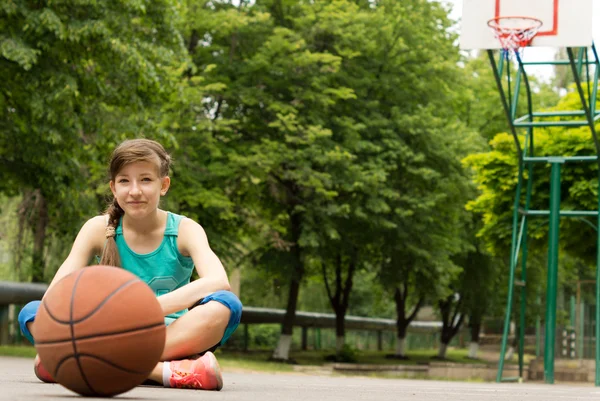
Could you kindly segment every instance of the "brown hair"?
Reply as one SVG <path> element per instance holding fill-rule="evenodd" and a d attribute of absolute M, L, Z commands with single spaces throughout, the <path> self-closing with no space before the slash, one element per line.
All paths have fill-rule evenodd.
<path fill-rule="evenodd" d="M 123 167 L 136 162 L 151 162 L 156 164 L 159 170 L 159 175 L 161 178 L 168 175 L 171 162 L 171 158 L 165 150 L 162 145 L 157 142 L 146 139 L 134 139 L 124 141 L 113 151 L 109 167 L 110 180 L 114 180 Z M 116 198 L 113 198 L 105 212 L 109 217 L 106 232 L 106 240 L 99 264 L 120 267 L 120 260 L 115 239 L 115 231 L 124 212 L 118 203 Z"/>

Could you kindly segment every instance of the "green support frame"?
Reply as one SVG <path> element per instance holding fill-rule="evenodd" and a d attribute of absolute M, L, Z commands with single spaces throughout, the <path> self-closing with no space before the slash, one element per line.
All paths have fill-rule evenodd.
<path fill-rule="evenodd" d="M 494 74 L 504 110 L 507 117 L 518 155 L 518 178 L 513 213 L 509 281 L 509 286 L 497 378 L 497 382 L 506 381 L 522 381 L 523 377 L 524 333 L 525 325 L 527 269 L 527 225 L 529 217 L 546 216 L 549 221 L 547 289 L 546 298 L 544 358 L 544 379 L 546 383 L 554 383 L 554 360 L 556 324 L 556 304 L 558 281 L 559 222 L 561 217 L 574 217 L 582 219 L 597 230 L 600 225 L 600 190 L 598 201 L 598 209 L 593 211 L 564 211 L 560 209 L 561 168 L 564 163 L 594 162 L 599 164 L 599 185 L 600 183 L 600 147 L 595 128 L 595 122 L 600 118 L 600 114 L 596 109 L 600 63 L 595 46 L 589 48 L 567 48 L 568 60 L 524 63 L 517 51 L 513 53 L 517 66 L 515 73 L 510 71 L 511 63 L 502 54 L 496 62 L 495 51 L 488 49 L 488 55 Z M 573 112 L 533 112 L 532 93 L 526 70 L 527 65 L 570 65 L 583 109 Z M 534 150 L 534 128 L 550 126 L 577 127 L 588 126 L 595 145 L 596 155 L 572 157 L 566 157 L 559 155 L 548 157 L 536 157 Z M 519 339 L 519 376 L 507 378 L 502 377 L 510 324 L 515 286 L 520 288 Z M 550 192 L 549 210 L 530 210 L 534 163 L 548 163 L 551 167 Z M 596 362 L 595 385 L 600 387 L 600 306 L 596 310 Z M 516 117 L 518 101 L 522 85 L 525 89 L 527 101 L 527 115 Z M 600 301 L 600 252 L 597 251 L 596 284 L 596 299 Z M 586 72 L 586 82 L 590 82 L 587 99 L 582 84 L 583 68 Z M 526 130 L 523 150 L 517 132 L 520 127 Z M 515 278 L 519 257 L 521 262 L 521 275 L 519 280 Z M 542 121 L 550 117 L 562 117 L 560 121 Z M 589 66 L 595 66 L 593 77 L 589 78 Z M 521 199 L 524 181 L 526 181 L 525 200 Z M 596 224 L 589 222 L 586 217 L 596 217 Z M 597 250 L 600 250 L 600 234 L 597 240 Z M 514 94 L 510 95 L 510 88 L 514 88 Z M 502 83 L 506 74 L 507 84 Z M 527 181 L 523 175 L 527 171 Z M 573 118 L 565 122 L 564 118 Z"/>

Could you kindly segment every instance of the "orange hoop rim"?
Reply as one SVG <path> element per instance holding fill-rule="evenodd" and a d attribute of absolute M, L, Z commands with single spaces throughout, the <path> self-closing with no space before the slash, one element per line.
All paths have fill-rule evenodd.
<path fill-rule="evenodd" d="M 488 20 L 487 24 L 490 28 L 495 29 L 518 30 L 524 30 L 539 29 L 544 23 L 539 19 L 534 17 L 522 16 L 499 16 Z M 507 20 L 519 20 L 523 21 L 532 22 L 533 24 L 529 26 L 519 27 L 512 27 L 500 26 L 499 22 Z"/>
<path fill-rule="evenodd" d="M 537 35 L 538 31 L 543 24 L 543 23 L 539 18 L 524 16 L 500 16 L 488 20 L 487 25 L 494 30 L 497 38 L 504 49 L 519 49 L 528 46 L 533 38 Z M 501 24 L 511 20 L 516 25 L 512 26 L 510 24 Z"/>

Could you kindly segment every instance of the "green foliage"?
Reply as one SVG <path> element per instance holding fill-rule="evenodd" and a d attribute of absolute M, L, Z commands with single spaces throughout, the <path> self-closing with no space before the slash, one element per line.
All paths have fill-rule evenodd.
<path fill-rule="evenodd" d="M 340 350 L 333 355 L 326 356 L 325 360 L 332 362 L 343 363 L 358 363 L 358 353 L 356 349 L 352 347 L 347 344 L 344 344 L 341 350 Z"/>
<path fill-rule="evenodd" d="M 14 261 L 15 255 L 11 251 L 17 238 L 17 222 L 16 207 L 18 203 L 18 199 L 12 199 L 4 195 L 0 195 L 0 280 L 19 281 L 19 272 L 14 268 L 15 264 Z"/>
<path fill-rule="evenodd" d="M 483 215 L 483 225 L 479 231 L 480 236 L 492 254 L 502 258 L 507 269 L 511 237 L 513 206 L 518 175 L 517 156 L 512 136 L 501 132 L 490 141 L 491 148 L 489 152 L 470 155 L 463 162 L 473 170 L 480 193 L 477 198 L 468 204 L 468 209 Z M 562 218 L 560 225 L 560 243 L 559 280 L 570 293 L 575 292 L 575 282 L 579 279 L 593 279 L 596 254 L 596 230 L 592 227 L 594 223 L 581 218 Z M 536 128 L 534 138 L 520 137 L 521 146 L 531 148 L 532 142 L 535 150 L 534 156 L 588 156 L 597 153 L 588 128 L 551 127 L 547 128 Z M 561 210 L 596 210 L 598 201 L 598 167 L 596 163 L 566 163 L 561 166 Z M 546 275 L 546 263 L 548 224 L 547 217 L 529 217 L 528 222 L 529 249 L 528 266 L 528 310 L 540 310 L 536 297 L 544 293 Z M 521 196 L 523 207 L 527 180 L 532 179 L 532 195 L 530 208 L 536 210 L 549 210 L 550 165 L 538 163 L 532 169 L 524 172 L 525 179 Z M 582 109 L 578 94 L 572 88 L 558 103 L 544 111 L 569 111 Z"/>
<path fill-rule="evenodd" d="M 0 8 L 0 75 L 3 79 L 0 85 L 0 177 L 0 191 L 13 195 L 23 191 L 23 201 L 27 203 L 34 193 L 39 201 L 25 227 L 32 230 L 37 239 L 32 262 L 38 270 L 44 253 L 45 235 L 72 238 L 84 219 L 98 212 L 104 205 L 103 192 L 97 189 L 100 184 L 106 189 L 104 167 L 108 155 L 107 150 L 126 136 L 160 136 L 152 110 L 164 101 L 171 90 L 175 70 L 185 63 L 185 55 L 179 33 L 173 28 L 178 16 L 173 1 L 133 2 L 124 1 L 92 2 L 69 1 L 32 3 L 20 0 L 13 0 Z M 41 280 L 41 276 L 34 272 L 32 279 Z M 35 224 L 47 219 L 47 224 Z"/>
<path fill-rule="evenodd" d="M 391 158 L 387 163 L 389 189 L 398 196 L 390 202 L 390 209 L 386 216 L 392 227 L 378 227 L 378 236 L 385 240 L 382 244 L 381 281 L 393 291 L 397 287 L 403 287 L 402 294 L 407 306 L 416 304 L 419 299 L 430 297 L 432 301 L 447 292 L 451 281 L 460 271 L 450 257 L 466 245 L 460 234 L 464 215 L 462 208 L 469 194 L 469 180 L 459 164 L 460 154 L 467 149 L 472 149 L 475 136 L 461 121 L 451 118 L 464 100 L 459 94 L 465 80 L 464 72 L 458 67 L 459 55 L 453 45 L 454 37 L 444 29 L 450 22 L 439 4 L 420 2 L 385 2 L 387 11 L 377 25 L 382 29 L 378 34 L 387 46 L 373 48 L 382 53 L 371 56 L 375 67 L 380 64 L 379 83 L 369 91 L 371 114 L 368 120 L 371 127 L 384 126 L 379 131 Z M 408 22 L 399 25 L 392 22 L 406 14 L 411 7 L 419 7 L 420 12 Z M 425 64 L 414 63 L 413 60 L 428 60 Z M 382 67 L 380 59 L 387 61 Z"/>
<path fill-rule="evenodd" d="M 285 308 L 290 278 L 304 277 L 299 308 L 327 312 L 331 306 L 323 283 L 341 281 L 349 291 L 346 314 L 394 317 L 394 305 L 388 299 L 390 290 L 405 285 L 409 305 L 421 298 L 446 296 L 466 266 L 455 257 L 473 251 L 473 239 L 465 233 L 471 217 L 463 205 L 474 194 L 470 178 L 459 161 L 467 154 L 485 148 L 479 136 L 497 132 L 497 95 L 492 81 L 484 80 L 482 60 L 469 61 L 464 69 L 446 11 L 440 3 L 423 0 L 363 2 L 340 0 L 309 2 L 293 0 L 260 0 L 255 2 L 183 1 L 43 2 L 33 5 L 23 0 L 13 0 L 0 5 L 0 121 L 0 192 L 25 202 L 38 193 L 47 202 L 48 223 L 46 232 L 35 231 L 41 208 L 26 208 L 29 252 L 46 255 L 45 280 L 50 278 L 68 251 L 74 235 L 85 219 L 103 209 L 107 199 L 106 161 L 114 145 L 126 138 L 143 136 L 158 139 L 171 151 L 174 160 L 171 190 L 163 206 L 197 220 L 206 229 L 211 245 L 229 270 L 242 268 L 242 299 L 246 305 Z M 32 246 L 37 234 L 47 236 L 43 249 Z M 590 190 L 583 185 L 572 190 L 583 193 Z M 332 269 L 341 260 L 339 275 Z M 40 278 L 28 272 L 23 279 Z"/>
<path fill-rule="evenodd" d="M 491 142 L 492 152 L 471 155 L 464 160 L 476 173 L 475 178 L 482 195 L 468 205 L 469 209 L 483 214 L 484 226 L 480 234 L 487 242 L 492 252 L 498 254 L 509 250 L 513 206 L 517 177 L 517 157 L 512 136 L 505 133 L 497 135 Z M 561 177 L 561 209 L 566 210 L 593 210 L 597 209 L 598 167 L 596 163 L 575 163 L 563 165 Z M 589 128 L 575 128 L 554 127 L 535 130 L 535 156 L 581 156 L 596 154 Z M 595 258 L 595 249 L 592 244 L 595 231 L 588 225 L 577 219 L 562 219 L 561 224 L 561 241 L 565 249 L 569 250 L 589 261 Z M 533 171 L 532 209 L 548 210 L 550 165 L 537 164 Z M 530 219 L 529 235 L 539 247 L 545 243 L 548 228 L 546 218 Z M 580 105 L 577 94 L 571 93 L 563 98 L 553 110 L 563 111 L 577 109 Z M 525 145 L 525 138 L 521 138 L 521 144 Z M 529 172 L 525 171 L 525 177 L 529 179 Z"/>
<path fill-rule="evenodd" d="M 479 147 L 477 133 L 452 117 L 464 100 L 460 90 L 465 81 L 453 35 L 446 30 L 452 23 L 439 3 L 382 1 L 374 8 L 348 1 L 325 1 L 316 3 L 259 1 L 252 5 L 220 3 L 190 2 L 185 9 L 182 31 L 194 64 L 164 110 L 163 126 L 178 139 L 172 196 L 178 208 L 204 224 L 219 253 L 244 266 L 244 299 L 267 305 L 285 306 L 289 277 L 300 262 L 310 279 L 303 289 L 318 295 L 299 302 L 315 311 L 326 306 L 313 274 L 322 275 L 332 283 L 337 280 L 331 269 L 338 254 L 344 262 L 340 278 L 345 282 L 353 249 L 359 249 L 355 285 L 367 276 L 372 282 L 378 275 L 392 288 L 406 276 L 399 263 L 417 272 L 409 287 L 428 293 L 443 293 L 461 268 L 452 263 L 451 255 L 466 247 L 466 240 L 458 234 L 466 213 L 461 209 L 470 193 L 469 180 L 458 161 L 468 152 Z M 380 307 L 373 313 L 391 315 L 390 307 Z M 260 289 L 274 289 L 266 296 Z"/>
<path fill-rule="evenodd" d="M 508 124 L 505 112 L 501 105 L 501 99 L 487 53 L 481 51 L 478 56 L 466 60 L 464 71 L 466 76 L 461 89 L 455 93 L 461 100 L 460 105 L 457 109 L 458 114 L 464 123 L 488 141 L 492 139 L 498 133 L 503 132 L 508 128 Z M 529 83 L 534 94 L 532 98 L 534 111 L 555 106 L 558 102 L 560 97 L 557 91 L 551 84 L 540 80 L 535 75 L 528 75 Z M 517 115 L 521 116 L 527 113 L 527 92 L 521 89 L 517 106 Z M 508 93 L 509 83 L 505 74 L 501 79 L 505 92 Z M 513 78 L 510 84 L 511 93 L 515 93 L 514 70 Z"/>
<path fill-rule="evenodd" d="M 258 347 L 268 348 L 272 348 L 276 345 L 280 332 L 279 327 L 272 325 L 259 325 L 251 327 L 250 334 L 253 344 Z"/>

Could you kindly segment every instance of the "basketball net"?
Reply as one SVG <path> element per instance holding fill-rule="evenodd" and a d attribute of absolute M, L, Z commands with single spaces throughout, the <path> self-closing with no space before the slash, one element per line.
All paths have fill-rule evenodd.
<path fill-rule="evenodd" d="M 512 51 L 517 52 L 522 56 L 523 48 L 529 45 L 538 32 L 542 25 L 542 21 L 536 18 L 531 17 L 514 16 L 498 17 L 490 19 L 487 24 L 495 33 L 496 37 L 500 42 L 506 58 Z"/>

